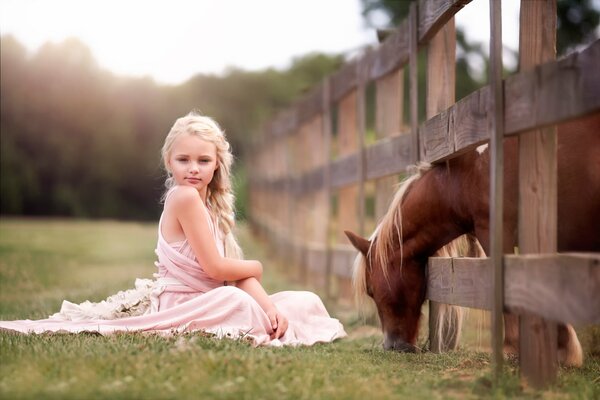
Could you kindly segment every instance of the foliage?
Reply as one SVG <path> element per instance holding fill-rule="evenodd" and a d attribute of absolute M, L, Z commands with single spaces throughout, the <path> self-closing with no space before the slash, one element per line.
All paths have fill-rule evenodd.
<path fill-rule="evenodd" d="M 127 219 L 153 219 L 157 217 L 164 178 L 160 157 L 162 143 L 175 118 L 195 109 L 213 117 L 224 127 L 238 160 L 244 157 L 244 151 L 252 137 L 260 133 L 261 125 L 273 112 L 284 107 L 340 65 L 343 57 L 320 54 L 310 54 L 295 60 L 286 71 L 270 70 L 254 72 L 230 70 L 224 76 L 198 75 L 179 86 L 160 86 L 148 78 L 140 79 L 117 77 L 99 67 L 87 47 L 73 38 L 57 44 L 47 43 L 32 55 L 28 55 L 23 46 L 10 36 L 2 36 L 1 43 L 0 118 L 1 143 L 0 186 L 1 192 L 0 213 L 16 215 L 51 215 L 99 218 L 104 217 Z"/>
<path fill-rule="evenodd" d="M 598 38 L 598 28 L 600 20 L 600 10 L 593 0 L 557 0 L 557 52 L 559 56 L 583 44 L 588 44 Z M 411 0 L 361 0 L 362 6 L 362 13 L 368 25 L 375 28 L 387 28 L 396 26 L 408 16 Z M 374 21 L 373 16 L 378 12 L 382 13 L 387 16 L 387 24 L 381 26 Z M 463 48 L 468 51 L 478 51 L 467 46 Z"/>
<path fill-rule="evenodd" d="M 557 38 L 557 54 L 562 55 L 579 46 L 588 44 L 598 38 L 598 28 L 600 20 L 600 10 L 594 4 L 593 0 L 557 0 L 557 27 L 558 31 Z"/>

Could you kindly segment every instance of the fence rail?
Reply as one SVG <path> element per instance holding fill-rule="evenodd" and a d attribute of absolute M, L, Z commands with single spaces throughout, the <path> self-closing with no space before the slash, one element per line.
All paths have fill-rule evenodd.
<path fill-rule="evenodd" d="M 352 262 L 356 253 L 341 234 L 344 228 L 364 234 L 368 219 L 379 219 L 387 207 L 399 175 L 417 160 L 440 163 L 490 141 L 492 85 L 485 86 L 455 103 L 454 94 L 454 16 L 469 0 L 420 0 L 411 9 L 411 13 L 381 45 L 340 69 L 267 125 L 264 138 L 256 149 L 258 157 L 250 183 L 250 221 L 273 245 L 277 253 L 296 267 L 291 273 L 335 298 L 349 297 Z M 498 88 L 504 109 L 501 127 L 503 137 L 518 135 L 524 144 L 520 150 L 524 155 L 532 149 L 538 137 L 555 135 L 555 129 L 542 129 L 569 120 L 600 112 L 600 40 L 578 53 L 554 62 L 552 34 L 555 30 L 555 0 L 544 2 L 522 0 L 520 47 L 540 47 L 543 59 L 521 53 L 521 71 L 506 78 Z M 549 245 L 536 249 L 520 243 L 524 253 L 548 253 L 503 257 L 504 276 L 502 308 L 525 315 L 533 314 L 554 321 L 577 323 L 600 323 L 600 254 L 556 254 L 550 238 L 556 235 L 556 225 L 548 224 L 548 232 L 527 233 L 526 221 L 519 221 L 524 237 L 543 235 L 540 241 Z M 491 259 L 446 259 L 430 258 L 427 298 L 431 301 L 491 310 L 498 299 L 494 294 Z M 521 354 L 522 373 L 536 384 L 543 385 L 555 378 L 556 345 L 551 343 L 536 344 L 534 352 Z M 428 48 L 427 120 L 417 126 L 416 62 L 417 51 Z M 366 89 L 369 84 L 376 84 L 376 142 L 366 146 Z M 410 126 L 403 123 L 404 69 L 409 66 Z M 550 184 L 541 188 L 543 196 L 556 198 L 556 180 L 549 179 Z M 539 207 L 532 219 L 552 214 L 552 209 Z M 373 198 L 374 218 L 367 215 L 365 201 Z M 544 156 L 551 164 L 556 152 L 551 149 Z M 541 340 L 533 334 L 520 346 Z M 544 322 L 544 329 L 557 329 Z M 522 187 L 533 183 L 521 180 Z M 529 327 L 533 320 L 524 318 Z M 525 287 L 522 282 L 536 283 Z"/>

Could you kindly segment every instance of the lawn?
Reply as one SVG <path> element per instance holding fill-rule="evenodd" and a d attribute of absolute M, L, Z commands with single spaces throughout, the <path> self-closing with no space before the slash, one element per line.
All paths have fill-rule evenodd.
<path fill-rule="evenodd" d="M 215 339 L 199 333 L 167 338 L 132 333 L 108 336 L 63 334 L 29 336 L 0 332 L 0 398 L 115 399 L 125 398 L 154 399 L 212 398 L 237 399 L 255 398 L 268 399 L 376 399 L 399 398 L 421 399 L 474 398 L 600 398 L 600 356 L 588 354 L 582 369 L 561 369 L 558 382 L 546 391 L 537 391 L 520 384 L 515 360 L 507 360 L 505 377 L 497 389 L 492 388 L 486 330 L 477 328 L 487 324 L 479 312 L 472 311 L 462 350 L 445 354 L 400 354 L 381 350 L 381 335 L 376 327 L 365 326 L 355 312 L 341 309 L 328 301 L 330 312 L 344 322 L 350 337 L 331 344 L 296 348 L 254 348 L 244 342 Z M 63 299 L 79 302 L 87 299 L 100 300 L 108 295 L 130 287 L 136 277 L 150 277 L 154 271 L 156 224 L 109 221 L 22 219 L 1 218 L 0 223 L 0 319 L 42 318 L 58 310 Z M 259 257 L 266 266 L 265 286 L 270 291 L 300 287 L 287 279 L 282 266 L 273 261 L 265 244 L 255 242 L 245 227 L 240 228 L 240 237 L 248 257 Z M 590 348 L 596 330 L 582 332 L 584 347 Z"/>

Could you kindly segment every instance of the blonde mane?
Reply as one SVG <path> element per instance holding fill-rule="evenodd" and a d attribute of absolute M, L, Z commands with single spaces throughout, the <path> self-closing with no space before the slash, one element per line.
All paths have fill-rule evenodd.
<path fill-rule="evenodd" d="M 410 186 L 432 168 L 430 163 L 420 163 L 412 167 L 411 174 L 400 183 L 395 193 L 390 206 L 373 233 L 369 238 L 371 245 L 367 253 L 367 257 L 373 257 L 373 251 L 377 263 L 382 269 L 383 275 L 387 281 L 389 261 L 394 251 L 394 234 L 396 234 L 401 244 L 403 239 L 401 205 Z M 437 251 L 434 255 L 448 257 L 465 255 L 469 253 L 482 254 L 481 248 L 476 240 L 465 235 L 460 236 Z M 367 295 L 366 278 L 367 259 L 359 252 L 353 263 L 353 284 L 355 296 L 357 303 L 362 306 Z M 403 246 L 400 245 L 401 259 L 403 259 Z"/>

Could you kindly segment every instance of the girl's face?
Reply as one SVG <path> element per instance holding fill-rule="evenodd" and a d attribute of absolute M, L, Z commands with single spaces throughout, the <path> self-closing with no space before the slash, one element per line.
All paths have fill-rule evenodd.
<path fill-rule="evenodd" d="M 218 166 L 217 161 L 217 152 L 215 144 L 201 139 L 197 136 L 188 134 L 184 134 L 176 138 L 171 149 L 167 162 L 169 168 L 177 185 L 194 187 L 202 193 L 205 193 L 208 185 L 212 180 L 214 173 Z"/>

